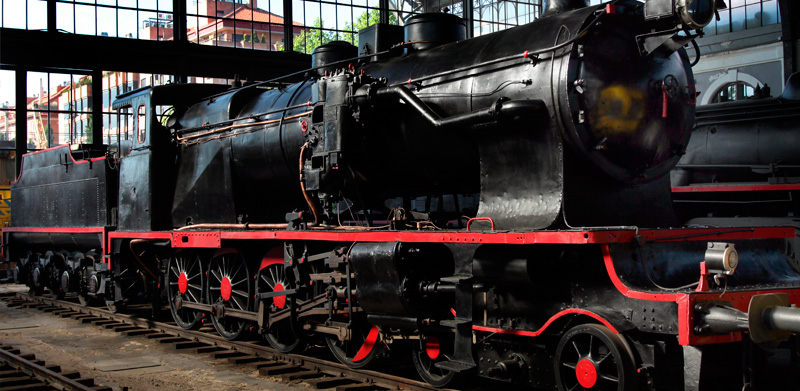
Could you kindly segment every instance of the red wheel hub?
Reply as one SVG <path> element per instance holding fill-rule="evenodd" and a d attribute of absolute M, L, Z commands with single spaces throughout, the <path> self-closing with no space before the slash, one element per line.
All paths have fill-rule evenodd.
<path fill-rule="evenodd" d="M 595 365 L 590 359 L 584 359 L 579 361 L 576 367 L 576 376 L 578 381 L 581 386 L 588 389 L 594 387 L 597 381 L 597 369 Z"/>
<path fill-rule="evenodd" d="M 438 339 L 434 336 L 429 336 L 425 341 L 425 349 L 427 354 L 430 359 L 434 360 L 438 358 L 440 353 L 440 345 Z"/>
<path fill-rule="evenodd" d="M 183 272 L 179 275 L 178 284 L 179 291 L 181 294 L 185 294 L 187 290 L 188 284 L 187 276 L 186 276 L 185 272 Z"/>
<path fill-rule="evenodd" d="M 285 307 L 286 303 L 286 296 L 275 296 L 274 298 L 273 296 L 273 301 L 276 307 L 281 308 L 281 309 Z M 284 291 L 285 289 L 282 284 L 278 283 L 274 285 L 274 292 Z"/>
<path fill-rule="evenodd" d="M 221 286 L 220 289 L 223 300 L 227 301 L 230 299 L 232 290 L 231 282 L 229 277 L 224 277 L 221 282 Z"/>

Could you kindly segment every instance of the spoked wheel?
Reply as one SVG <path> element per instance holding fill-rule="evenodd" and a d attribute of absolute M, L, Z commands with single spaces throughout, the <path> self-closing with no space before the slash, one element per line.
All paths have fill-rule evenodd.
<path fill-rule="evenodd" d="M 302 339 L 300 334 L 293 326 L 289 318 L 287 318 L 271 326 L 264 335 L 270 346 L 282 353 L 296 352 L 304 349 L 306 345 Z M 286 276 L 283 262 L 270 265 L 260 270 L 257 276 L 257 282 L 256 293 L 283 291 L 290 288 L 290 283 Z M 285 296 L 276 296 L 272 298 L 272 302 L 268 311 L 281 310 L 290 307 L 292 298 Z"/>
<path fill-rule="evenodd" d="M 412 342 L 412 359 L 415 368 L 422 379 L 426 382 L 436 387 L 453 387 L 459 385 L 462 381 L 465 375 L 436 367 L 435 364 L 444 361 L 448 361 L 454 350 L 452 336 L 448 337 L 440 337 L 433 335 L 424 336 L 418 341 Z"/>
<path fill-rule="evenodd" d="M 183 251 L 173 255 L 169 261 L 166 279 L 167 285 L 167 296 L 172 316 L 178 326 L 186 330 L 197 329 L 202 326 L 202 312 L 190 309 L 179 307 L 178 302 L 202 303 L 205 278 L 200 255 L 193 251 Z"/>
<path fill-rule="evenodd" d="M 246 311 L 251 310 L 251 302 L 254 292 L 253 285 L 248 266 L 240 253 L 234 250 L 223 250 L 213 257 L 209 265 L 208 272 L 207 296 L 211 305 L 221 305 L 226 309 L 232 309 Z M 225 338 L 230 340 L 238 338 L 247 326 L 247 322 L 238 318 L 219 316 L 212 311 L 211 318 L 218 333 Z"/>
<path fill-rule="evenodd" d="M 558 345 L 555 356 L 555 368 L 556 380 L 559 390 L 608 390 L 625 391 L 635 389 L 634 360 L 632 351 L 622 335 L 613 333 L 605 326 L 590 324 L 574 326 L 563 335 Z"/>
<path fill-rule="evenodd" d="M 384 350 L 384 346 L 380 339 L 380 332 L 377 327 L 364 323 L 354 323 L 351 333 L 351 340 L 340 341 L 337 336 L 329 335 L 325 336 L 327 344 L 335 358 L 342 363 L 351 368 L 362 368 L 372 363 L 380 354 Z"/>

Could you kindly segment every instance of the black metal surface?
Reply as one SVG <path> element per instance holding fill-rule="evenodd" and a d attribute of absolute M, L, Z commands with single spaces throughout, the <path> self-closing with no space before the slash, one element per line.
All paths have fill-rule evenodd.
<path fill-rule="evenodd" d="M 112 167 L 113 163 L 106 160 L 88 161 L 75 161 L 69 148 L 58 148 L 24 156 L 25 168 L 17 183 L 12 185 L 13 209 L 11 220 L 12 226 L 43 227 L 100 227 L 112 225 L 113 218 L 111 211 L 116 205 L 116 172 Z M 89 154 L 88 158 L 97 157 Z"/>
<path fill-rule="evenodd" d="M 411 16 L 406 22 L 404 28 L 404 42 L 408 45 L 406 51 L 408 53 L 417 50 L 426 50 L 444 44 L 460 41 L 466 39 L 466 26 L 464 21 L 456 15 L 441 13 L 428 13 Z"/>
<path fill-rule="evenodd" d="M 327 75 L 300 86 L 264 92 L 247 88 L 198 103 L 179 115 L 171 129 L 186 138 L 182 130 L 206 123 L 220 123 L 237 117 L 236 129 L 203 136 L 199 131 L 183 148 L 180 176 L 193 183 L 201 174 L 189 174 L 189 167 L 205 167 L 204 154 L 185 151 L 190 148 L 212 148 L 202 144 L 211 138 L 231 137 L 235 172 L 234 193 L 223 199 L 236 202 L 234 217 L 246 216 L 253 222 L 282 213 L 267 213 L 248 200 L 251 194 L 269 194 L 283 213 L 306 203 L 299 197 L 278 196 L 273 189 L 285 190 L 296 179 L 300 146 L 307 142 L 312 154 L 306 163 L 305 185 L 311 196 L 320 199 L 330 216 L 332 205 L 343 198 L 358 200 L 362 208 L 381 209 L 386 198 L 426 196 L 432 194 L 481 194 L 479 215 L 493 218 L 499 229 L 533 229 L 550 227 L 558 216 L 564 196 L 564 160 L 579 159 L 578 172 L 596 170 L 622 183 L 645 183 L 657 178 L 674 165 L 687 139 L 693 107 L 683 103 L 692 78 L 683 51 L 665 60 L 639 56 L 635 35 L 649 28 L 635 9 L 620 1 L 618 13 L 600 16 L 607 21 L 599 25 L 595 6 L 556 14 L 527 25 L 465 41 L 442 44 L 459 38 L 460 25 L 452 15 L 424 15 L 406 28 L 408 34 L 433 35 L 411 53 L 379 61 L 343 64 L 336 55 Z M 254 118 L 248 116 L 311 100 L 315 115 L 295 117 L 301 110 Z M 666 99 L 660 84 L 669 78 L 677 89 Z M 625 72 L 611 71 L 621 56 L 627 59 Z M 669 225 L 667 212 L 651 219 L 654 224 Z M 246 123 L 275 119 L 279 122 L 247 128 Z M 318 62 L 330 52 L 342 45 L 320 48 Z M 644 214 L 644 205 L 633 204 L 632 216 Z M 194 221 L 215 221 L 231 217 L 214 216 L 207 219 L 197 216 Z M 185 224 L 185 216 L 175 216 L 172 225 Z M 542 53 L 542 58 L 522 56 L 525 51 Z M 662 118 L 662 100 L 667 99 L 667 118 Z M 210 200 L 197 204 L 201 210 L 211 209 Z M 175 202 L 183 202 L 185 190 L 178 190 Z M 619 224 L 616 220 L 595 219 L 601 224 Z M 641 194 L 663 189 L 646 188 Z M 573 151 L 562 156 L 563 147 Z M 583 182 L 579 175 L 569 181 Z M 354 66 L 354 73 L 342 69 Z"/>

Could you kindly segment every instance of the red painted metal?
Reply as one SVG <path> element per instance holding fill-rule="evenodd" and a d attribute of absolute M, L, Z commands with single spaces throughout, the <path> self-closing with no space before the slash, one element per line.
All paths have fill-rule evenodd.
<path fill-rule="evenodd" d="M 427 355 L 430 359 L 435 360 L 439 357 L 440 353 L 440 346 L 438 338 L 434 336 L 430 336 L 425 339 L 425 350 Z"/>
<path fill-rule="evenodd" d="M 230 300 L 232 289 L 231 282 L 229 277 L 226 276 L 222 278 L 220 289 L 222 299 L 226 301 Z"/>
<path fill-rule="evenodd" d="M 261 264 L 259 268 L 259 271 L 269 266 L 279 264 L 283 264 L 284 261 L 283 256 L 283 247 L 274 247 L 267 252 L 264 256 L 262 260 Z"/>
<path fill-rule="evenodd" d="M 690 186 L 672 187 L 672 193 L 700 193 L 723 192 L 739 192 L 762 191 L 787 191 L 800 190 L 800 184 L 750 185 L 728 185 L 718 184 L 720 185 L 706 186 Z"/>
<path fill-rule="evenodd" d="M 221 240 L 274 240 L 278 241 L 295 240 L 346 242 L 360 241 L 389 242 L 444 243 L 509 244 L 523 245 L 534 244 L 603 244 L 632 242 L 637 235 L 637 231 L 627 230 L 548 231 L 514 232 L 477 232 L 455 231 L 415 232 L 409 231 L 370 231 L 318 230 L 296 231 L 274 230 L 223 231 L 215 230 L 193 232 L 218 234 Z M 738 228 L 691 228 L 638 230 L 638 236 L 646 241 L 695 241 L 773 238 L 788 238 L 796 236 L 793 227 L 756 227 L 745 230 Z M 149 239 L 172 239 L 174 233 L 188 233 L 183 231 L 167 231 L 165 232 L 108 232 L 108 239 L 134 238 Z M 50 228 L 37 228 L 42 232 L 49 232 L 55 230 Z M 29 232 L 27 228 L 16 228 L 16 232 Z M 12 228 L 6 228 L 7 232 L 12 232 Z M 72 228 L 64 230 L 76 230 Z"/>
<path fill-rule="evenodd" d="M 529 337 L 535 337 L 541 335 L 552 323 L 560 318 L 570 314 L 583 315 L 591 317 L 598 321 L 610 329 L 613 333 L 619 333 L 619 331 L 609 322 L 601 316 L 588 310 L 574 308 L 561 311 L 549 318 L 541 328 L 535 331 L 516 330 L 495 328 L 483 326 L 473 325 L 473 330 L 489 332 L 501 334 L 514 335 Z"/>
<path fill-rule="evenodd" d="M 709 273 L 707 265 L 705 261 L 700 263 L 700 276 L 699 283 L 695 291 L 700 292 L 708 292 L 710 289 L 708 279 L 710 273 Z"/>
<path fill-rule="evenodd" d="M 594 387 L 597 381 L 597 369 L 593 361 L 589 359 L 583 359 L 578 362 L 575 370 L 577 379 L 581 386 L 587 389 Z"/>
<path fill-rule="evenodd" d="M 188 284 L 188 280 L 186 275 L 183 271 L 179 276 L 178 284 L 179 292 L 183 294 L 185 294 L 187 290 Z"/>
<path fill-rule="evenodd" d="M 471 218 L 467 221 L 466 228 L 467 231 L 470 231 L 470 226 L 472 222 L 477 221 L 489 221 L 491 224 L 491 230 L 494 231 L 495 229 L 495 224 L 492 218 L 488 217 L 474 217 L 476 218 Z"/>
<path fill-rule="evenodd" d="M 742 341 L 742 334 L 737 332 L 724 335 L 703 336 L 695 334 L 693 329 L 694 319 L 694 313 L 693 308 L 696 303 L 707 301 L 728 301 L 736 308 L 747 313 L 751 298 L 756 295 L 771 293 L 786 293 L 789 297 L 789 304 L 800 305 L 800 289 L 781 289 L 746 291 L 707 292 L 673 293 L 644 292 L 630 289 L 620 280 L 615 270 L 608 245 L 601 245 L 602 251 L 608 275 L 616 289 L 626 297 L 643 300 L 658 301 L 674 301 L 678 306 L 678 341 L 680 345 L 698 345 L 735 342 Z"/>
<path fill-rule="evenodd" d="M 563 231 L 495 232 L 436 231 L 432 232 L 384 231 L 346 231 L 342 230 L 324 231 L 320 230 L 298 231 L 220 231 L 221 239 L 274 239 L 283 241 L 288 240 L 351 241 L 435 243 L 516 244 L 522 245 L 533 244 L 595 244 L 632 242 L 637 236 L 637 231 L 630 230 Z M 796 236 L 793 227 L 757 227 L 748 229 L 734 228 L 693 228 L 638 230 L 638 237 L 648 241 L 695 241 L 773 238 L 788 238 Z"/>
<path fill-rule="evenodd" d="M 354 357 L 352 361 L 357 362 L 364 360 L 373 350 L 377 341 L 378 341 L 380 334 L 378 327 L 373 326 L 370 330 L 364 342 Z"/>
<path fill-rule="evenodd" d="M 181 231 L 173 231 L 171 240 L 173 248 L 221 248 L 220 231 L 196 231 L 191 232 Z"/>
<path fill-rule="evenodd" d="M 276 307 L 282 309 L 285 307 L 286 303 L 286 296 L 284 295 L 280 295 L 282 296 L 277 296 L 273 297 L 273 301 Z M 284 291 L 285 289 L 281 283 L 276 283 L 273 292 L 277 292 Z"/>

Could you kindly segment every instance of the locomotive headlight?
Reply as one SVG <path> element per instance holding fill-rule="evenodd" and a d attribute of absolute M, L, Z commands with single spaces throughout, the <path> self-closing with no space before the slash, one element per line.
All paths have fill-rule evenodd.
<path fill-rule="evenodd" d="M 675 9 L 676 12 L 684 23 L 691 28 L 696 29 L 701 29 L 710 23 L 715 14 L 716 4 L 716 0 L 676 0 Z"/>
<path fill-rule="evenodd" d="M 711 22 L 717 8 L 725 8 L 724 2 L 720 0 L 647 0 L 644 5 L 645 20 L 651 20 L 663 22 L 678 23 L 682 24 L 691 29 L 701 29 Z"/>
<path fill-rule="evenodd" d="M 738 265 L 738 253 L 735 248 L 734 244 L 721 242 L 709 242 L 705 254 L 705 258 L 704 260 L 709 270 L 709 271 L 731 275 Z"/>

